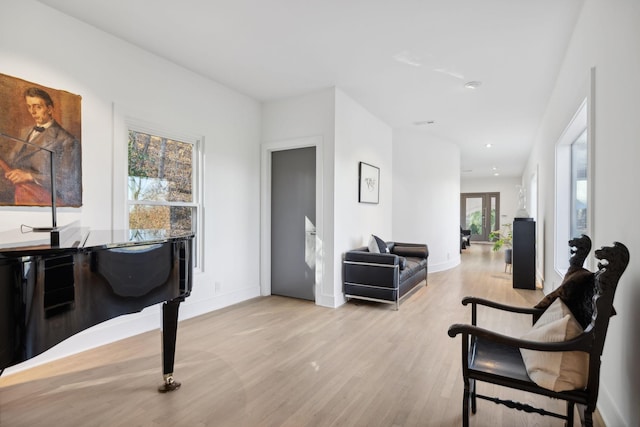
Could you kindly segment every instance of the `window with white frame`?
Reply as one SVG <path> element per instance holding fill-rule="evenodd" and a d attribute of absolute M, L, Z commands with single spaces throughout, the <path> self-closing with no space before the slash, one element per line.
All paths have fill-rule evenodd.
<path fill-rule="evenodd" d="M 199 267 L 198 234 L 198 221 L 200 210 L 198 192 L 198 167 L 200 155 L 198 140 L 180 140 L 145 130 L 135 129 L 130 126 L 128 130 L 127 173 L 127 223 L 129 230 L 146 229 L 185 231 L 193 231 L 196 235 L 194 242 L 195 262 Z"/>
<path fill-rule="evenodd" d="M 587 166 L 587 128 L 571 143 L 571 192 L 570 199 L 571 203 L 570 212 L 570 236 L 574 237 L 583 234 L 587 234 L 588 185 Z"/>
<path fill-rule="evenodd" d="M 589 155 L 590 149 L 589 145 L 587 104 L 585 100 L 566 129 L 556 146 L 556 212 L 555 269 L 559 274 L 564 275 L 568 269 L 570 253 L 567 243 L 572 237 L 578 237 L 583 234 L 590 235 L 591 227 L 589 219 L 591 201 L 589 197 Z"/>

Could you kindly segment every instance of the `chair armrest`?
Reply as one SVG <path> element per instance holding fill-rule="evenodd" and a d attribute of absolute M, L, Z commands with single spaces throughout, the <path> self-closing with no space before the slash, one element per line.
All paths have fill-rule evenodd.
<path fill-rule="evenodd" d="M 391 248 L 391 253 L 406 257 L 414 257 L 427 259 L 429 255 L 428 245 L 424 244 L 394 242 Z"/>
<path fill-rule="evenodd" d="M 462 305 L 466 305 L 470 304 L 475 305 L 480 305 L 511 312 L 516 313 L 536 315 L 542 314 L 545 309 L 541 309 L 529 307 L 521 307 L 508 305 L 496 302 L 491 300 L 475 297 L 467 296 L 462 299 Z"/>
<path fill-rule="evenodd" d="M 462 299 L 462 305 L 472 304 L 472 325 L 477 325 L 477 306 L 479 305 L 514 313 L 532 315 L 532 324 L 535 323 L 544 311 L 544 309 L 529 307 L 522 307 L 507 305 L 490 300 L 477 297 L 467 296 Z"/>
<path fill-rule="evenodd" d="M 389 253 L 374 253 L 363 251 L 352 250 L 345 253 L 344 261 L 349 262 L 353 262 L 373 264 L 395 265 L 399 265 L 399 258 L 397 255 Z"/>
<path fill-rule="evenodd" d="M 574 339 L 560 342 L 545 342 L 525 340 L 494 332 L 490 330 L 467 324 L 452 324 L 448 330 L 448 335 L 453 338 L 459 334 L 466 336 L 481 338 L 485 340 L 522 349 L 521 348 L 539 351 L 559 352 L 566 351 L 582 351 L 589 352 L 594 340 L 593 334 L 589 332 L 582 333 Z M 465 342 L 469 339 L 465 337 Z"/>

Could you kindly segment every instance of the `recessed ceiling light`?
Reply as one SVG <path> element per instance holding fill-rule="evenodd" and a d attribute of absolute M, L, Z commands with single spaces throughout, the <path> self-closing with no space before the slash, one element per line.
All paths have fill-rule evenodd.
<path fill-rule="evenodd" d="M 497 171 L 496 173 L 495 171 L 494 176 L 499 176 L 500 175 Z"/>
<path fill-rule="evenodd" d="M 485 145 L 486 148 L 491 148 L 492 146 L 492 144 L 490 143 L 488 143 L 486 144 Z"/>
<path fill-rule="evenodd" d="M 496 171 L 498 168 L 494 166 L 493 165 L 492 170 Z"/>
<path fill-rule="evenodd" d="M 425 120 L 421 121 L 414 121 L 413 124 L 417 126 L 430 125 L 435 123 L 435 121 L 433 120 Z"/>
<path fill-rule="evenodd" d="M 482 82 L 478 81 L 470 81 L 464 84 L 464 86 L 465 88 L 470 89 L 475 89 L 482 85 Z"/>

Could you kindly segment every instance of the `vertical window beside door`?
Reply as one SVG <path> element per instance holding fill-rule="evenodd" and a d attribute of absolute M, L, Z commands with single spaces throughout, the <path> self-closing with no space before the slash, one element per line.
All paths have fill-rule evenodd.
<path fill-rule="evenodd" d="M 570 222 L 571 236 L 579 236 L 587 233 L 588 184 L 587 167 L 588 165 L 587 148 L 587 133 L 586 129 L 571 143 L 571 207 Z"/>

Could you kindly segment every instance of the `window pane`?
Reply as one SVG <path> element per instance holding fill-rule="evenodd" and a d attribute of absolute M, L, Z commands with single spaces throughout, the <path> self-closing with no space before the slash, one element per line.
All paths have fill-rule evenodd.
<path fill-rule="evenodd" d="M 587 187 L 588 183 L 587 178 L 587 134 L 586 130 L 571 144 L 571 217 L 570 221 L 571 233 L 570 238 L 586 234 L 587 230 Z"/>
<path fill-rule="evenodd" d="M 466 206 L 465 229 L 471 230 L 471 235 L 483 235 L 483 217 L 482 213 L 483 205 L 483 197 L 466 197 Z"/>
<path fill-rule="evenodd" d="M 489 196 L 490 202 L 490 217 L 489 222 L 490 220 L 489 229 L 490 231 L 497 230 L 499 227 L 497 223 L 496 215 L 497 205 L 497 197 L 495 196 Z"/>
<path fill-rule="evenodd" d="M 138 205 L 130 205 L 129 212 L 129 229 L 159 229 L 189 231 L 193 231 L 193 219 L 195 212 L 195 208 L 191 207 L 178 206 Z"/>
<path fill-rule="evenodd" d="M 592 204 L 594 200 L 588 200 L 590 190 L 588 173 L 590 169 L 590 163 L 593 159 L 590 155 L 593 151 L 592 142 L 588 136 L 589 129 L 588 118 L 587 100 L 585 98 L 571 121 L 563 132 L 556 144 L 555 201 L 555 220 L 554 269 L 560 275 L 564 275 L 569 267 L 570 250 L 567 245 L 567 240 L 585 234 L 593 233 L 588 219 L 592 214 L 591 208 L 587 204 Z"/>
<path fill-rule="evenodd" d="M 140 200 L 178 202 L 193 202 L 192 175 L 193 144 L 186 143 L 144 133 L 130 130 L 128 146 L 128 170 L 129 200 Z"/>

